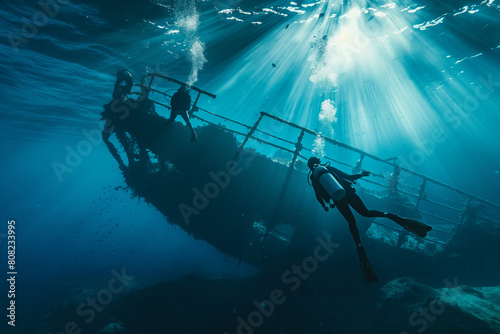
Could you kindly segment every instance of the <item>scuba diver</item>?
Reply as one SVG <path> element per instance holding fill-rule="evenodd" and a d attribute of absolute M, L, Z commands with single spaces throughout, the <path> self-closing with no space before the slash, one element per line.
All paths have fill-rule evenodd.
<path fill-rule="evenodd" d="M 126 167 L 118 151 L 110 141 L 109 138 L 114 131 L 118 140 L 125 150 L 125 151 L 130 162 L 133 158 L 130 141 L 124 129 L 124 123 L 129 114 L 129 109 L 125 106 L 127 99 L 127 95 L 131 93 L 131 89 L 133 84 L 132 74 L 127 70 L 122 70 L 117 72 L 116 79 L 112 96 L 112 101 L 104 106 L 104 110 L 101 114 L 102 118 L 100 119 L 105 121 L 105 125 L 102 131 L 102 138 L 110 152 L 117 161 L 121 170 L 125 171 Z"/>
<path fill-rule="evenodd" d="M 136 144 L 139 149 L 139 162 L 146 164 L 149 158 L 144 142 L 145 134 L 148 130 L 143 128 L 143 118 L 149 115 L 157 115 L 155 109 L 153 102 L 148 98 L 150 92 L 145 84 L 141 84 L 141 93 L 132 93 L 133 82 L 132 75 L 128 70 L 119 70 L 117 75 L 112 96 L 112 101 L 104 106 L 104 110 L 101 114 L 102 118 L 106 123 L 102 131 L 102 137 L 108 149 L 118 163 L 121 170 L 126 171 L 127 169 L 116 147 L 110 141 L 110 136 L 114 132 L 119 142 L 122 146 L 127 156 L 129 164 L 134 163 L 136 158 L 135 149 Z M 127 96 L 131 94 L 137 94 L 142 96 L 134 100 Z"/>
<path fill-rule="evenodd" d="M 350 232 L 355 242 L 359 258 L 361 270 L 367 283 L 376 283 L 378 280 L 376 273 L 369 261 L 362 245 L 355 219 L 350 207 L 364 217 L 384 217 L 392 220 L 410 232 L 420 237 L 424 238 L 432 228 L 429 226 L 414 220 L 403 218 L 394 214 L 373 210 L 368 210 L 365 205 L 352 187 L 352 183 L 362 177 L 369 176 L 371 173 L 367 171 L 363 171 L 359 174 L 350 175 L 328 165 L 322 165 L 320 159 L 316 157 L 311 157 L 307 164 L 310 170 L 310 179 L 317 199 L 326 212 L 336 206 L 349 225 Z M 333 199 L 333 205 L 329 202 Z"/>
<path fill-rule="evenodd" d="M 171 113 L 170 117 L 163 126 L 165 127 L 173 122 L 178 115 L 182 117 L 191 131 L 192 133 L 191 140 L 192 142 L 197 141 L 197 136 L 192 126 L 188 115 L 188 111 L 191 107 L 191 98 L 189 90 L 186 85 L 187 84 L 182 84 L 180 88 L 174 93 L 171 99 Z"/>

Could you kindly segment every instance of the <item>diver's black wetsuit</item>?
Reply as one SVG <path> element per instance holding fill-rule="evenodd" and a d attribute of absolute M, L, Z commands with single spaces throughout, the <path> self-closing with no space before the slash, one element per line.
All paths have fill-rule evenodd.
<path fill-rule="evenodd" d="M 191 98 L 189 92 L 185 90 L 180 89 L 174 93 L 171 99 L 171 103 L 172 111 L 173 112 L 177 114 L 181 114 L 185 113 L 190 109 L 191 105 Z"/>
<path fill-rule="evenodd" d="M 361 242 L 359 233 L 354 216 L 349 206 L 350 206 L 361 215 L 365 217 L 387 217 L 387 214 L 380 211 L 372 210 L 368 210 L 360 198 L 355 192 L 355 190 L 352 186 L 352 182 L 362 177 L 362 174 L 349 175 L 331 166 L 326 166 L 329 171 L 346 191 L 346 195 L 342 200 L 334 201 L 334 203 L 340 212 L 349 224 L 349 228 L 356 244 L 360 244 Z M 330 196 L 316 178 L 311 173 L 311 181 L 318 201 L 323 207 L 330 202 L 331 198 Z"/>
<path fill-rule="evenodd" d="M 189 92 L 185 86 L 181 86 L 173 95 L 171 99 L 171 111 L 170 118 L 165 122 L 165 126 L 173 122 L 178 115 L 182 117 L 191 131 L 192 135 L 191 141 L 197 141 L 197 136 L 191 124 L 189 117 L 188 112 L 191 107 L 191 97 Z"/>
<path fill-rule="evenodd" d="M 110 152 L 117 161 L 121 170 L 125 171 L 127 168 L 116 147 L 110 141 L 111 134 L 115 133 L 116 137 L 126 153 L 129 165 L 135 160 L 134 145 L 138 145 L 141 162 L 147 162 L 149 158 L 146 148 L 144 144 L 147 139 L 148 128 L 144 128 L 145 123 L 144 119 L 148 116 L 157 116 L 154 103 L 145 95 L 135 100 L 126 99 L 126 97 L 116 98 L 104 106 L 101 120 L 105 121 L 105 125 L 102 132 L 102 137 Z"/>

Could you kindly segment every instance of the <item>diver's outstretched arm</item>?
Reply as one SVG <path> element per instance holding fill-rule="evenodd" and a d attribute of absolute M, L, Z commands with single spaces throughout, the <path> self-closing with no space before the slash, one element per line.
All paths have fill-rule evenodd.
<path fill-rule="evenodd" d="M 326 212 L 329 209 L 320 193 L 316 188 L 314 188 L 315 194 L 317 200 L 324 209 Z"/>
<path fill-rule="evenodd" d="M 341 178 L 347 180 L 351 181 L 355 181 L 362 177 L 371 175 L 370 174 L 370 172 L 366 171 L 361 172 L 363 173 L 357 174 L 348 174 L 343 172 L 335 167 L 329 166 L 329 169 L 335 174 Z"/>

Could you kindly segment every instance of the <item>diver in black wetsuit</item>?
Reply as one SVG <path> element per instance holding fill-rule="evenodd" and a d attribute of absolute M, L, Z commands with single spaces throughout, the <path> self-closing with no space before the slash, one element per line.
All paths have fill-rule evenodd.
<path fill-rule="evenodd" d="M 133 84 L 132 74 L 126 70 L 117 71 L 117 76 L 111 102 L 104 106 L 104 110 L 101 114 L 102 118 L 106 123 L 102 132 L 102 138 L 110 152 L 117 161 L 121 170 L 124 171 L 127 169 L 118 151 L 110 141 L 110 135 L 114 132 L 119 142 L 123 146 L 129 160 L 129 161 L 133 161 L 133 155 L 131 142 L 124 129 L 124 123 L 129 115 L 129 109 L 126 105 L 127 94 L 130 94 Z"/>
<path fill-rule="evenodd" d="M 127 168 L 122 159 L 117 149 L 110 141 L 111 134 L 115 133 L 116 137 L 126 153 L 129 165 L 134 162 L 136 157 L 135 150 L 135 144 L 139 149 L 139 163 L 146 163 L 150 160 L 144 142 L 144 135 L 148 130 L 141 127 L 143 118 L 148 115 L 156 115 L 154 104 L 148 97 L 149 91 L 147 86 L 141 84 L 141 90 L 140 97 L 134 100 L 127 97 L 132 93 L 133 81 L 132 74 L 127 70 L 122 70 L 117 72 L 117 76 L 112 96 L 112 101 L 104 106 L 104 111 L 101 113 L 102 119 L 106 123 L 102 132 L 102 137 L 110 152 L 117 161 L 121 170 L 125 172 Z"/>
<path fill-rule="evenodd" d="M 312 172 L 310 178 L 313 187 L 318 201 L 326 211 L 336 206 L 344 218 L 347 220 L 351 234 L 356 244 L 362 271 L 368 284 L 378 282 L 375 271 L 369 262 L 361 242 L 359 233 L 354 216 L 350 208 L 351 207 L 362 216 L 367 217 L 385 217 L 390 219 L 409 231 L 421 237 L 425 237 L 427 232 L 431 230 L 431 227 L 413 220 L 400 217 L 394 214 L 373 210 L 368 210 L 352 186 L 352 183 L 362 177 L 371 175 L 369 171 L 363 171 L 362 173 L 350 175 L 330 166 L 325 166 L 327 170 L 342 187 L 345 191 L 345 196 L 339 200 L 335 200 L 330 205 L 331 196 L 316 177 L 314 171 L 318 166 L 322 166 L 319 158 L 315 157 L 311 157 L 308 161 L 308 166 Z"/>
<path fill-rule="evenodd" d="M 179 114 L 184 120 L 192 133 L 191 140 L 193 142 L 197 140 L 197 136 L 191 124 L 188 114 L 188 112 L 191 107 L 191 97 L 188 89 L 186 85 L 182 84 L 180 88 L 174 93 L 171 99 L 171 113 L 170 117 L 166 122 L 164 126 L 166 126 L 174 121 Z"/>

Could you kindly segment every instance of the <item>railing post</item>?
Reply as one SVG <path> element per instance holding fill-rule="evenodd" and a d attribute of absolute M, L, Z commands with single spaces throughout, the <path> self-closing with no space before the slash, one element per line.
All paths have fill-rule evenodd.
<path fill-rule="evenodd" d="M 464 222 L 466 218 L 466 217 L 471 215 L 471 209 L 472 197 L 469 197 L 467 202 L 466 207 L 462 213 L 462 217 L 461 217 L 459 225 L 462 225 Z"/>
<path fill-rule="evenodd" d="M 359 174 L 361 172 L 362 164 L 363 160 L 365 156 L 366 155 L 362 154 L 361 153 L 360 158 L 356 163 L 354 167 L 352 169 L 351 174 Z"/>
<path fill-rule="evenodd" d="M 303 139 L 305 131 L 303 129 L 298 136 L 298 140 L 295 144 L 295 149 L 294 153 L 290 167 L 293 168 L 295 162 L 303 147 L 302 143 L 301 143 Z"/>
<path fill-rule="evenodd" d="M 419 196 L 416 203 L 415 208 L 416 209 L 418 210 L 419 205 L 422 199 L 424 199 L 425 195 L 425 190 L 427 179 L 424 178 L 422 183 L 420 187 L 419 194 Z"/>
<path fill-rule="evenodd" d="M 201 93 L 202 92 L 198 92 L 198 94 L 191 108 L 189 113 L 190 113 L 191 117 L 192 116 L 194 112 L 198 111 L 200 109 L 197 106 L 197 104 L 199 100 Z"/>
<path fill-rule="evenodd" d="M 401 170 L 401 168 L 395 164 L 393 173 L 390 175 L 389 188 L 389 196 L 396 196 L 397 194 L 398 187 L 399 177 Z"/>
<path fill-rule="evenodd" d="M 260 116 L 256 122 L 245 137 L 245 138 L 240 146 L 238 150 L 238 152 L 241 152 L 243 149 L 248 140 L 253 134 L 256 130 L 260 122 L 265 115 L 262 111 L 260 114 Z"/>

